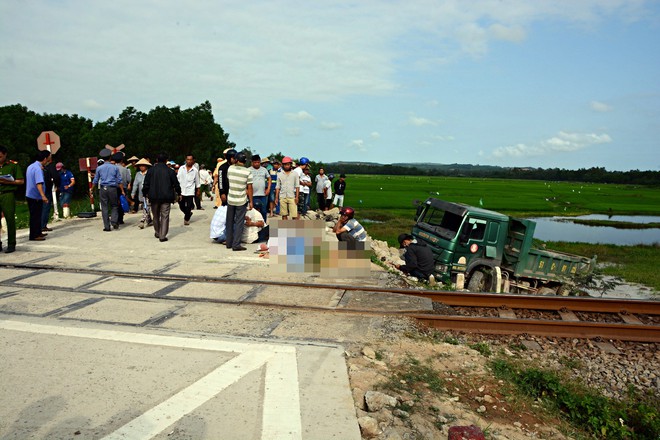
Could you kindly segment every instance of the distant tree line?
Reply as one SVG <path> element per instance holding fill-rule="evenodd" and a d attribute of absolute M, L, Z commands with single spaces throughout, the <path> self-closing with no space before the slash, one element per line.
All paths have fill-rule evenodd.
<path fill-rule="evenodd" d="M 326 164 L 326 171 L 330 169 L 333 173 L 389 175 L 440 176 L 482 178 L 517 179 L 557 181 L 574 181 L 596 183 L 629 184 L 655 186 L 660 186 L 660 171 L 642 171 L 638 170 L 624 171 L 608 171 L 602 167 L 582 168 L 575 170 L 571 170 L 555 168 L 546 169 L 538 168 L 511 168 L 492 166 L 479 166 L 463 164 L 442 165 L 426 164 L 397 164 L 385 165 L 370 163 L 335 162 Z"/>
<path fill-rule="evenodd" d="M 196 107 L 185 109 L 174 107 L 159 106 L 145 113 L 129 106 L 116 117 L 99 122 L 74 114 L 38 114 L 19 104 L 0 107 L 0 143 L 10 150 L 10 159 L 16 160 L 25 168 L 32 160 L 37 151 L 36 139 L 42 131 L 55 131 L 61 138 L 61 147 L 54 160 L 64 162 L 73 173 L 78 173 L 78 158 L 97 156 L 107 144 L 115 147 L 124 143 L 126 155 L 153 159 L 156 154 L 162 151 L 178 163 L 183 163 L 186 155 L 193 153 L 199 163 L 206 163 L 210 168 L 214 167 L 216 160 L 226 148 L 236 148 L 250 156 L 253 152 L 249 146 L 239 148 L 229 140 L 229 135 L 214 119 L 210 102 L 206 101 Z M 324 166 L 327 173 L 394 175 L 412 175 L 497 178 L 632 184 L 660 186 L 660 171 L 609 171 L 601 167 L 583 168 L 578 170 L 530 168 L 509 168 L 485 165 L 416 163 L 382 164 L 367 162 L 339 162 L 329 163 L 315 162 L 314 153 L 309 153 L 313 172 Z M 285 154 L 279 152 L 268 155 L 272 159 L 281 160 Z M 77 185 L 78 189 L 85 192 L 84 185 Z"/>
<path fill-rule="evenodd" d="M 186 154 L 194 154 L 198 161 L 214 165 L 216 158 L 224 149 L 235 146 L 221 126 L 214 121 L 211 104 L 207 101 L 195 107 L 187 109 L 159 106 L 146 113 L 139 111 L 132 107 L 128 107 L 117 117 L 111 117 L 105 121 L 96 123 L 87 118 L 76 115 L 56 114 L 38 114 L 19 104 L 0 107 L 0 142 L 9 149 L 11 158 L 26 166 L 30 163 L 37 150 L 36 139 L 42 131 L 55 131 L 61 139 L 61 148 L 54 159 L 63 162 L 73 171 L 77 170 L 78 158 L 96 157 L 106 144 L 115 147 L 121 144 L 125 145 L 124 152 L 129 156 L 153 158 L 159 152 L 166 152 L 172 160 L 183 163 Z"/>

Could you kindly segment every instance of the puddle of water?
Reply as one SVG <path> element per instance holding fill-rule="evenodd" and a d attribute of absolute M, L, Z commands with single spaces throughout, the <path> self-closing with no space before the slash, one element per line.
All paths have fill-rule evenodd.
<path fill-rule="evenodd" d="M 593 214 L 576 217 L 559 217 L 531 218 L 537 223 L 536 227 L 535 238 L 546 241 L 559 241 L 625 245 L 648 244 L 660 243 L 660 228 L 634 230 L 630 229 L 621 229 L 605 226 L 588 226 L 560 220 L 573 219 L 606 220 L 642 223 L 660 222 L 660 216 L 626 216 L 622 215 L 610 217 L 606 215 Z"/>

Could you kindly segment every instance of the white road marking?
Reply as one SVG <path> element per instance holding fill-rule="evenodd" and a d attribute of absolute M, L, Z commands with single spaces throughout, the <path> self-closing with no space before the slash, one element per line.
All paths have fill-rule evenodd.
<path fill-rule="evenodd" d="M 298 384 L 298 375 L 296 354 L 278 353 L 269 360 L 266 371 L 262 421 L 262 439 L 302 439 L 302 430 L 300 414 L 300 398 L 298 388 L 291 387 L 291 380 Z"/>
<path fill-rule="evenodd" d="M 220 392 L 254 370 L 266 364 L 265 387 L 262 420 L 262 440 L 285 439 L 298 440 L 302 439 L 302 426 L 300 406 L 297 357 L 296 348 L 291 346 L 267 344 L 250 344 L 232 341 L 202 340 L 189 337 L 166 336 L 147 333 L 134 333 L 121 331 L 57 326 L 31 323 L 9 320 L 0 320 L 0 329 L 34 333 L 105 340 L 150 345 L 155 345 L 204 350 L 242 353 L 181 391 L 105 437 L 109 440 L 122 439 L 150 439 L 157 435 L 168 427 L 212 398 Z"/>

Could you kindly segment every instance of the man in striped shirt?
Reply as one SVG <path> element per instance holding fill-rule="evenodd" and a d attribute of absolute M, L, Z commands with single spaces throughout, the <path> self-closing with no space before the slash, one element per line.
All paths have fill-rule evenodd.
<path fill-rule="evenodd" d="M 234 251 L 242 251 L 247 249 L 241 243 L 246 214 L 248 209 L 252 209 L 253 205 L 252 175 L 249 169 L 245 167 L 247 157 L 245 153 L 241 152 L 236 154 L 235 159 L 236 163 L 228 168 L 227 174 L 229 183 L 229 189 L 227 197 L 226 246 Z"/>
<path fill-rule="evenodd" d="M 354 219 L 354 209 L 350 207 L 345 207 L 340 210 L 340 217 L 333 230 L 337 237 L 338 241 L 343 241 L 348 242 L 353 245 L 357 242 L 365 242 L 367 238 L 367 232 L 359 222 Z"/>

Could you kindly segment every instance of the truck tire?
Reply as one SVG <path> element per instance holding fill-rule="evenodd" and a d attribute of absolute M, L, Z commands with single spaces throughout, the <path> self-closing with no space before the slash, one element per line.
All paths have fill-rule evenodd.
<path fill-rule="evenodd" d="M 555 295 L 557 294 L 556 290 L 548 287 L 543 287 L 538 290 L 538 294 L 541 295 L 547 296 L 550 295 Z"/>
<path fill-rule="evenodd" d="M 480 270 L 478 270 L 473 272 L 468 283 L 468 290 L 471 292 L 487 292 L 491 291 L 492 283 L 491 277 L 487 274 Z"/>

